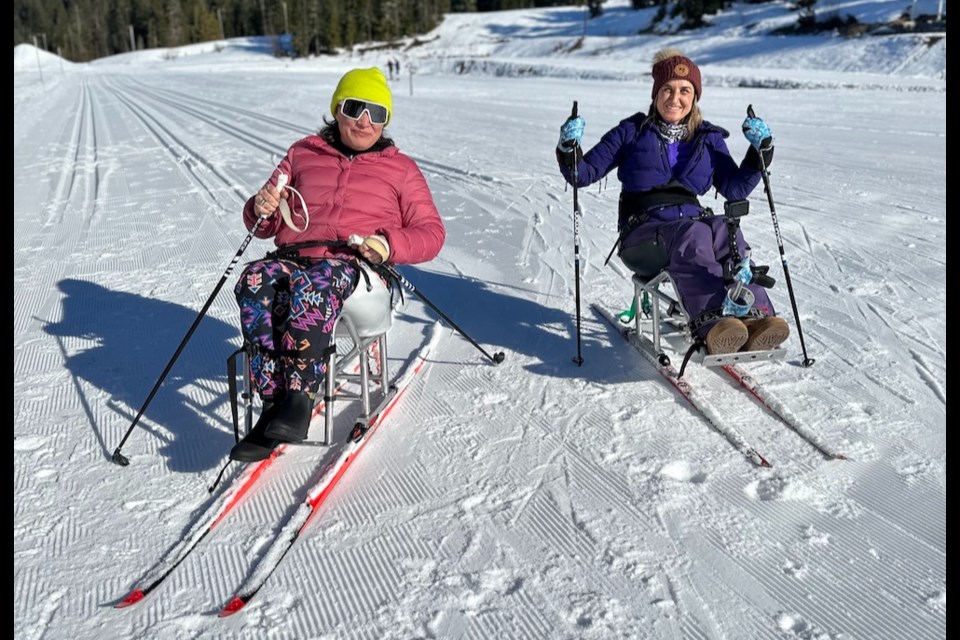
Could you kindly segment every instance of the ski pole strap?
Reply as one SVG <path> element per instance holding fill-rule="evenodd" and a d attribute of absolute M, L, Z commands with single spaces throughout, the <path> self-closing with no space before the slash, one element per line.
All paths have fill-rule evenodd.
<path fill-rule="evenodd" d="M 693 354 L 706 348 L 706 345 L 703 339 L 698 336 L 696 339 L 686 352 L 677 376 L 678 379 L 682 379 L 687 365 Z"/>
<path fill-rule="evenodd" d="M 238 391 L 236 379 L 237 371 L 237 366 L 236 361 L 239 355 L 246 351 L 247 345 L 244 346 L 232 353 L 227 359 L 227 376 L 230 399 L 230 405 L 236 442 L 240 441 L 239 430 L 239 422 L 237 400 Z"/>
<path fill-rule="evenodd" d="M 365 261 L 366 264 L 394 289 L 400 293 L 401 305 L 405 302 L 402 289 L 407 288 L 412 292 L 416 293 L 414 286 L 403 278 L 403 276 L 392 266 L 385 263 L 375 264 Z"/>
<path fill-rule="evenodd" d="M 650 217 L 647 212 L 631 214 L 623 225 L 616 241 L 605 259 L 604 266 L 606 266 L 616 250 L 618 253 L 624 239 L 637 228 L 644 223 L 648 221 Z"/>

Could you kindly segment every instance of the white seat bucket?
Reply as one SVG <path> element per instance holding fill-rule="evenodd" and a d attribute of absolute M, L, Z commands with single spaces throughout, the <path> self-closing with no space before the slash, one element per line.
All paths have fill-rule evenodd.
<path fill-rule="evenodd" d="M 347 319 L 353 326 L 360 337 L 368 337 L 375 336 L 385 333 L 391 328 L 392 324 L 394 306 L 392 289 L 385 284 L 381 278 L 365 265 L 361 265 L 366 277 L 362 274 L 355 290 L 344 302 L 340 320 Z M 348 332 L 344 323 L 338 320 L 336 328 L 337 333 Z"/>
<path fill-rule="evenodd" d="M 339 398 L 356 398 L 362 401 L 362 412 L 356 423 L 363 423 L 385 403 L 389 396 L 389 376 L 387 356 L 387 333 L 392 325 L 395 302 L 394 289 L 388 285 L 367 264 L 361 264 L 363 272 L 355 290 L 346 300 L 334 328 L 334 346 L 327 358 L 324 402 L 325 426 L 323 443 L 330 444 L 332 436 L 335 400 Z M 359 391 L 353 391 L 346 385 L 353 382 L 359 383 Z M 377 394 L 381 399 L 374 408 L 372 397 Z"/>

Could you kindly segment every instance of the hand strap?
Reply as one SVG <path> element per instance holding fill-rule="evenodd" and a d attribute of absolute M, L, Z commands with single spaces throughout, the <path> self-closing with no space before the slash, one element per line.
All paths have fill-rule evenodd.
<path fill-rule="evenodd" d="M 279 205 L 282 217 L 286 225 L 291 229 L 299 233 L 305 231 L 309 225 L 309 213 L 304 199 L 301 193 L 291 186 L 286 185 L 286 189 L 296 195 L 300 202 L 303 213 L 301 216 L 304 221 L 303 228 L 297 227 L 293 221 L 290 207 L 286 199 L 281 198 Z"/>

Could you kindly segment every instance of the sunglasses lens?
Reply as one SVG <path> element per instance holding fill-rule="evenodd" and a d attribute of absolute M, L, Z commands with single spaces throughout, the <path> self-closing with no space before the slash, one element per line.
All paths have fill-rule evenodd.
<path fill-rule="evenodd" d="M 341 112 L 346 116 L 352 119 L 358 119 L 362 113 L 365 107 L 365 103 L 361 101 L 353 99 L 345 99 L 341 106 Z"/>
<path fill-rule="evenodd" d="M 347 117 L 355 120 L 360 118 L 364 111 L 366 111 L 372 124 L 381 125 L 386 123 L 388 114 L 386 107 L 378 104 L 351 98 L 343 100 L 341 107 L 341 112 Z"/>
<path fill-rule="evenodd" d="M 387 121 L 387 117 L 388 113 L 386 108 L 380 105 L 368 103 L 368 112 L 370 115 L 371 122 L 374 124 L 385 124 Z"/>

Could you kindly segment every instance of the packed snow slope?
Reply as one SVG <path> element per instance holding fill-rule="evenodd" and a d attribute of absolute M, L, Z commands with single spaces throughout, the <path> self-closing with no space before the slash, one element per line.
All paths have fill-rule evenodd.
<path fill-rule="evenodd" d="M 14 48 L 14 638 L 58 638 L 545 638 L 849 639 L 946 637 L 946 34 L 775 37 L 768 32 L 796 17 L 784 3 L 736 4 L 693 33 L 652 24 L 653 10 L 633 11 L 621 0 L 592 22 L 577 8 L 451 15 L 431 34 L 388 48 L 299 61 L 274 57 L 271 37 L 127 54 L 79 66 L 25 46 Z M 290 144 L 321 126 L 335 82 L 346 68 L 386 64 L 389 55 L 401 61 L 389 134 L 423 168 L 449 232 L 439 258 L 401 272 L 470 337 L 445 324 L 429 362 L 250 604 L 231 618 L 216 613 L 262 567 L 331 455 L 324 447 L 291 447 L 261 476 L 261 483 L 145 601 L 127 609 L 114 608 L 192 530 L 243 469 L 231 465 L 210 495 L 234 439 L 225 359 L 241 345 L 230 264 L 247 239 L 239 211 Z M 747 151 L 739 127 L 750 104 L 774 131 L 777 147 L 768 196 L 758 188 L 743 226 L 757 261 L 772 266 L 774 303 L 793 328 L 785 360 L 745 366 L 809 433 L 850 460 L 828 460 L 721 373 L 690 364 L 685 374 L 715 418 L 764 455 L 773 467 L 752 466 L 595 312 L 593 304 L 621 309 L 632 294 L 628 273 L 615 258 L 603 265 L 616 237 L 616 176 L 577 192 L 585 214 L 578 220 L 553 156 L 559 127 L 577 100 L 590 146 L 619 120 L 650 105 L 650 57 L 670 44 L 703 64 L 705 117 L 732 131 L 727 143 L 737 158 Z M 390 333 L 390 368 L 400 375 L 431 336 L 437 313 L 408 291 Z M 832 9 L 870 23 L 888 22 L 905 10 L 896 2 L 835 2 Z M 208 300 L 209 308 L 136 427 L 132 421 Z M 336 429 L 348 428 L 360 407 L 337 402 Z M 254 239 L 241 260 L 260 258 L 273 244 Z M 131 463 L 123 468 L 110 460 L 118 446 Z M 783 265 L 789 264 L 795 307 L 787 290 Z M 480 350 L 507 354 L 496 366 Z"/>

